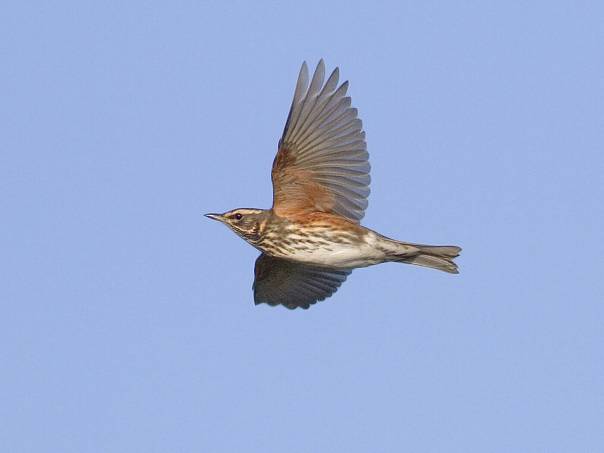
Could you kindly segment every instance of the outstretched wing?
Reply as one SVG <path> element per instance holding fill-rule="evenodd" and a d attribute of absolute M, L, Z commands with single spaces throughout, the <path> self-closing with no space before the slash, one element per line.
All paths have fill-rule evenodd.
<path fill-rule="evenodd" d="M 273 194 L 273 208 L 278 215 L 286 217 L 301 215 L 310 212 L 322 212 L 335 213 L 357 222 L 363 217 L 368 203 L 370 176 L 370 167 L 362 123 L 357 116 L 357 109 L 351 107 L 351 98 L 346 96 L 348 81 L 338 87 L 339 69 L 335 69 L 324 84 L 325 66 L 322 59 L 318 64 L 310 84 L 307 65 L 303 63 L 298 79 L 293 100 L 272 170 Z"/>
<path fill-rule="evenodd" d="M 272 306 L 280 304 L 290 309 L 301 308 L 307 309 L 313 304 L 331 296 L 346 279 L 351 272 L 350 270 L 335 270 L 305 265 L 261 254 L 257 259 L 255 265 L 255 280 L 253 286 L 255 304 L 266 303 Z"/>

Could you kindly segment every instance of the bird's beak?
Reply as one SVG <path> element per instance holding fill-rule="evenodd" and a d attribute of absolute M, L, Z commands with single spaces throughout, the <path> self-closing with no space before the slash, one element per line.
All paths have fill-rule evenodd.
<path fill-rule="evenodd" d="M 223 216 L 219 214 L 209 213 L 204 216 L 214 220 L 218 221 L 222 221 L 223 220 Z"/>

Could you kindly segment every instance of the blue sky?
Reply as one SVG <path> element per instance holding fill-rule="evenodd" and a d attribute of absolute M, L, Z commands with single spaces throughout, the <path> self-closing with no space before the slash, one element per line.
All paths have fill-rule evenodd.
<path fill-rule="evenodd" d="M 0 304 L 0 444 L 6 452 L 217 452 L 402 451 L 425 452 L 604 452 L 604 209 L 604 59 L 604 6 L 599 2 L 295 2 L 179 2 L 8 2 L 1 8 L 0 38 L 0 188 Z M 413 242 L 462 245 L 459 276 L 394 263 L 356 270 L 335 296 L 305 312 L 253 305 L 251 288 L 256 250 L 201 214 L 239 207 L 270 207 L 270 168 L 303 59 L 313 66 L 323 56 L 329 70 L 338 65 L 364 122 L 372 166 L 372 191 L 364 224 L 386 235 Z"/>

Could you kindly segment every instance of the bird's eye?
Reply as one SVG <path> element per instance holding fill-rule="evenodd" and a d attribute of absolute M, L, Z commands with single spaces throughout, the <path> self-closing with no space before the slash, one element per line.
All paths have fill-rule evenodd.
<path fill-rule="evenodd" d="M 243 216 L 241 215 L 243 214 L 238 213 L 234 215 L 234 219 L 239 220 L 241 220 Z"/>

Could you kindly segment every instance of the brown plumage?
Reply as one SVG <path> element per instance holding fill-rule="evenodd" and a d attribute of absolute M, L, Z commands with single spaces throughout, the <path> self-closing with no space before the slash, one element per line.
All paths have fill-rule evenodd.
<path fill-rule="evenodd" d="M 332 295 L 354 269 L 389 261 L 406 263 L 429 267 L 451 273 L 458 273 L 457 267 L 453 260 L 462 249 L 455 246 L 432 246 L 401 242 L 388 238 L 360 225 L 367 203 L 369 192 L 370 168 L 362 124 L 346 93 L 348 81 L 338 86 L 339 72 L 337 67 L 325 82 L 325 65 L 321 59 L 310 82 L 306 62 L 302 65 L 290 110 L 272 167 L 273 205 L 270 210 L 252 209 L 237 209 L 221 214 L 206 214 L 210 218 L 221 221 L 249 243 L 261 251 L 255 266 L 254 299 L 256 303 L 280 304 L 290 308 L 305 308 Z"/>

